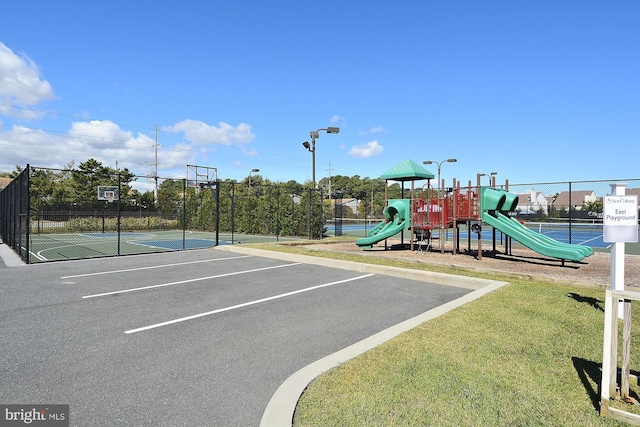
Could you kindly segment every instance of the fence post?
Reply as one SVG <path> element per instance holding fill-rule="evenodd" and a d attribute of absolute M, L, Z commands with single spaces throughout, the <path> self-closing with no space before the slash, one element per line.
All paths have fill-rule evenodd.
<path fill-rule="evenodd" d="M 186 194 L 187 188 L 187 178 L 183 179 L 182 213 L 183 220 L 182 221 L 182 230 L 183 234 L 182 239 L 182 245 L 183 251 L 186 250 L 186 238 L 187 218 L 187 212 L 186 214 L 187 208 L 186 203 L 187 197 L 186 199 L 187 192 Z"/>
<path fill-rule="evenodd" d="M 214 245 L 218 246 L 219 244 L 219 239 L 220 217 L 220 181 L 216 181 L 215 197 L 216 199 L 216 219 L 215 223 L 216 231 L 216 244 Z"/>
<path fill-rule="evenodd" d="M 572 230 L 573 214 L 574 208 L 573 210 L 572 199 L 572 184 L 573 183 L 569 182 L 569 229 L 569 233 L 568 239 L 569 239 L 568 243 L 571 244 L 572 242 Z"/>
<path fill-rule="evenodd" d="M 308 236 L 309 240 L 312 240 L 312 202 L 311 198 L 312 198 L 311 188 L 307 188 L 308 202 Z"/>
<path fill-rule="evenodd" d="M 117 209 L 117 255 L 120 256 L 121 254 L 121 202 L 120 202 L 122 194 L 121 181 L 121 176 L 118 171 L 118 186 Z"/>
<path fill-rule="evenodd" d="M 231 191 L 231 203 L 230 210 L 231 216 L 230 220 L 231 232 L 231 244 L 234 244 L 234 240 L 235 218 L 235 183 L 231 181 L 230 185 L 232 186 Z"/>
<path fill-rule="evenodd" d="M 26 173 L 26 192 L 25 196 L 26 200 L 24 208 L 26 219 L 26 225 L 25 240 L 26 238 L 25 247 L 25 255 L 23 258 L 28 265 L 30 262 L 30 182 L 30 166 L 31 165 L 27 164 Z"/>

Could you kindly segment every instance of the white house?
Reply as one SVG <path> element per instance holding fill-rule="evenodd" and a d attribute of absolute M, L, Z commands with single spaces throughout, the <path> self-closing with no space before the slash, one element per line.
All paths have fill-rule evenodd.
<path fill-rule="evenodd" d="M 523 193 L 518 194 L 518 204 L 516 210 L 522 213 L 536 213 L 541 211 L 545 214 L 549 213 L 548 212 L 548 198 L 541 192 L 535 191 L 534 188 Z"/>

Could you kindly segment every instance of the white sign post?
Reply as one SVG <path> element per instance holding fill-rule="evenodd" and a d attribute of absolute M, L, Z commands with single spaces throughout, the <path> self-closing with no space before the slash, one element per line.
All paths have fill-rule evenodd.
<path fill-rule="evenodd" d="M 613 194 L 603 197 L 603 211 L 604 241 L 612 243 L 611 252 L 611 290 L 606 291 L 601 392 L 601 414 L 611 416 L 617 419 L 639 425 L 640 417 L 609 406 L 609 400 L 616 397 L 618 349 L 618 318 L 624 319 L 620 397 L 625 400 L 629 395 L 631 318 L 631 299 L 639 300 L 638 293 L 624 290 L 624 268 L 625 242 L 638 242 L 638 210 L 637 195 L 625 195 L 625 183 L 611 184 Z M 622 295 L 627 302 L 623 302 Z"/>

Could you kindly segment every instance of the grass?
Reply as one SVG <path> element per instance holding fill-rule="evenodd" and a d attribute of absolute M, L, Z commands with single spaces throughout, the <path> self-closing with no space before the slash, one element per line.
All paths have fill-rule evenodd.
<path fill-rule="evenodd" d="M 509 281 L 509 285 L 409 331 L 319 377 L 309 386 L 298 403 L 294 420 L 294 427 L 325 426 L 601 426 L 623 425 L 617 421 L 599 415 L 599 405 L 604 315 L 604 289 L 574 287 L 489 274 L 492 279 Z M 375 260 L 355 255 L 313 251 L 318 256 L 389 264 L 390 260 Z M 632 362 L 639 359 L 640 353 L 633 341 L 640 331 L 640 321 L 635 321 L 632 333 Z M 427 269 L 431 267 L 414 263 L 392 262 L 399 267 Z M 479 276 L 488 276 L 468 271 L 452 270 L 442 267 L 438 271 Z M 278 245 L 279 251 L 310 253 L 303 249 Z M 617 407 L 637 413 L 639 406 L 618 403 Z M 638 306 L 633 303 L 633 318 L 640 320 Z"/>

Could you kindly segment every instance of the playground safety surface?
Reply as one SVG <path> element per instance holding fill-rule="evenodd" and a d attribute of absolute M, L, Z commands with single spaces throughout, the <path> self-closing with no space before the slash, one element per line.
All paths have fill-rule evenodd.
<path fill-rule="evenodd" d="M 325 242 L 321 243 L 299 245 L 311 251 L 318 250 L 354 253 L 369 257 L 382 257 L 438 265 L 453 268 L 467 269 L 477 271 L 496 271 L 511 274 L 524 278 L 539 278 L 561 283 L 568 283 L 577 285 L 610 287 L 610 253 L 597 252 L 578 263 L 566 261 L 563 266 L 560 260 L 542 256 L 528 249 L 513 248 L 510 255 L 505 255 L 503 249 L 495 253 L 489 250 L 491 245 L 484 246 L 482 259 L 478 260 L 476 250 L 469 254 L 465 252 L 453 255 L 451 242 L 445 242 L 445 252 L 441 253 L 437 241 L 432 250 L 426 251 L 403 249 L 386 249 L 383 241 L 368 251 L 356 246 L 354 242 Z M 625 287 L 640 287 L 640 255 L 625 255 Z M 387 248 L 400 244 L 400 239 L 388 239 Z"/>

